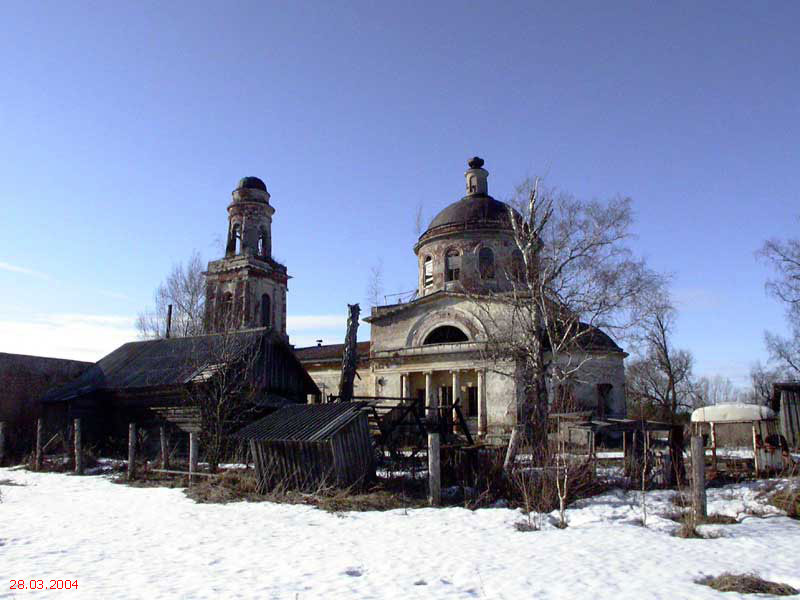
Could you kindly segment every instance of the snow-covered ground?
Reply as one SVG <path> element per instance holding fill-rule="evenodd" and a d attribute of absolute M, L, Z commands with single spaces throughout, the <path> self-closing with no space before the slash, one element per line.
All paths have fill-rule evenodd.
<path fill-rule="evenodd" d="M 131 487 L 111 483 L 106 476 L 81 477 L 0 469 L 0 554 L 0 598 L 277 598 L 294 600 L 352 598 L 488 598 L 495 599 L 554 598 L 674 599 L 741 598 L 692 583 L 701 575 L 755 571 L 764 578 L 800 587 L 800 526 L 757 497 L 762 484 L 745 484 L 709 490 L 709 511 L 739 517 L 740 524 L 702 527 L 720 536 L 714 539 L 680 539 L 671 535 L 677 524 L 656 514 L 676 511 L 668 491 L 648 493 L 648 528 L 641 527 L 637 494 L 618 491 L 582 501 L 568 511 L 569 527 L 561 531 L 548 522 L 542 531 L 520 532 L 513 525 L 523 518 L 518 511 L 502 508 L 471 511 L 460 508 L 333 514 L 305 506 L 264 503 L 196 504 L 177 489 Z M 9 580 L 68 579 L 78 582 L 78 589 L 53 591 L 10 591 Z"/>

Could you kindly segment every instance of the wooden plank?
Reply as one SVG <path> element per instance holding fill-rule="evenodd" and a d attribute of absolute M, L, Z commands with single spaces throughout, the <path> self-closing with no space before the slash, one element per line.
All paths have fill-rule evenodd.
<path fill-rule="evenodd" d="M 127 474 L 127 479 L 132 481 L 135 477 L 135 466 L 136 444 L 136 423 L 129 423 L 128 457 Z"/>
<path fill-rule="evenodd" d="M 82 449 L 81 428 L 81 418 L 74 418 L 74 436 L 74 456 L 75 466 L 74 470 L 76 474 L 83 475 Z"/>
<path fill-rule="evenodd" d="M 198 472 L 198 445 L 197 434 L 193 432 L 189 432 L 189 462 L 190 484 L 193 483 L 193 476 Z"/>
<path fill-rule="evenodd" d="M 43 418 L 37 418 L 35 449 L 35 463 L 34 467 L 36 471 L 40 471 L 42 467 L 43 457 Z"/>
<path fill-rule="evenodd" d="M 162 424 L 159 429 L 160 437 L 160 443 L 161 453 L 160 460 L 162 469 L 169 469 L 169 454 L 168 449 L 166 427 Z"/>
<path fill-rule="evenodd" d="M 691 439 L 692 469 L 692 509 L 695 523 L 702 521 L 707 515 L 707 506 L 705 484 L 705 450 L 701 435 L 693 435 Z"/>
<path fill-rule="evenodd" d="M 428 459 L 429 481 L 429 503 L 433 506 L 439 506 L 441 503 L 441 484 L 440 439 L 438 433 L 428 433 Z"/>
<path fill-rule="evenodd" d="M 3 466 L 5 456 L 6 438 L 6 421 L 0 421 L 0 466 Z"/>

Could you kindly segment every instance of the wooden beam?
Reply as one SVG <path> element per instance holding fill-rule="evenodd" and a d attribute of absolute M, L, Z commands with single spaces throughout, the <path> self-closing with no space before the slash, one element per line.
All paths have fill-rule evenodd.
<path fill-rule="evenodd" d="M 5 443 L 6 421 L 0 421 L 0 466 L 2 466 L 4 461 L 5 453 Z"/>
<path fill-rule="evenodd" d="M 128 455 L 127 476 L 127 480 L 133 480 L 135 477 L 136 439 L 136 423 L 129 423 Z"/>
<path fill-rule="evenodd" d="M 190 484 L 194 482 L 194 477 L 197 473 L 198 467 L 198 453 L 197 434 L 193 432 L 189 432 L 189 464 Z"/>
<path fill-rule="evenodd" d="M 701 435 L 693 435 L 691 439 L 692 469 L 692 510 L 695 523 L 702 521 L 707 515 L 707 505 L 705 483 L 705 449 Z"/>
<path fill-rule="evenodd" d="M 74 453 L 75 467 L 74 472 L 79 475 L 83 475 L 82 449 L 82 445 L 81 422 L 80 418 L 74 418 Z"/>
<path fill-rule="evenodd" d="M 441 488 L 440 437 L 438 433 L 428 433 L 428 460 L 429 482 L 429 502 L 431 506 L 439 506 L 441 503 Z"/>
<path fill-rule="evenodd" d="M 36 471 L 40 471 L 42 467 L 43 459 L 43 418 L 37 418 L 36 438 L 35 459 L 35 463 L 34 467 Z"/>
<path fill-rule="evenodd" d="M 161 469 L 169 469 L 169 460 L 167 440 L 166 429 L 166 425 L 160 425 L 160 436 L 161 458 Z"/>

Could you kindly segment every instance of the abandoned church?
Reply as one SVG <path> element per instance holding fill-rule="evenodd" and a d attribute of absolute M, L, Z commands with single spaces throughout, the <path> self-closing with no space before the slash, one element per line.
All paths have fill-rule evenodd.
<path fill-rule="evenodd" d="M 488 191 L 488 173 L 481 158 L 470 159 L 465 176 L 467 194 L 439 212 L 419 238 L 413 249 L 418 265 L 417 292 L 411 301 L 372 308 L 371 315 L 364 319 L 371 327 L 370 343 L 359 343 L 359 366 L 356 394 L 365 396 L 413 398 L 426 405 L 450 406 L 457 400 L 472 432 L 485 440 L 507 436 L 515 422 L 516 407 L 522 387 L 512 364 L 499 365 L 482 357 L 481 349 L 492 335 L 495 322 L 486 316 L 491 309 L 476 299 L 482 291 L 500 293 L 510 288 L 509 269 L 505 266 L 513 264 L 518 252 L 510 217 L 513 213 L 508 205 L 491 197 Z M 584 341 L 581 374 L 571 383 L 569 393 L 579 408 L 594 411 L 598 416 L 621 417 L 625 415 L 624 381 L 624 360 L 626 353 L 605 333 L 595 329 Z M 296 353 L 321 390 L 328 393 L 336 392 L 342 363 L 343 344 L 295 349 Z"/>
<path fill-rule="evenodd" d="M 202 385 L 209 378 L 209 366 L 224 362 L 215 352 L 224 336 L 239 337 L 259 357 L 258 366 L 248 374 L 259 415 L 286 404 L 324 402 L 338 391 L 344 344 L 293 348 L 287 334 L 287 267 L 272 258 L 272 219 L 275 212 L 265 183 L 255 176 L 240 179 L 229 204 L 225 257 L 207 264 L 204 333 L 193 337 L 149 340 L 127 343 L 85 370 L 74 382 L 49 393 L 41 399 L 53 427 L 81 416 L 90 438 L 121 434 L 130 418 L 145 426 L 169 420 L 182 431 L 199 431 L 200 415 L 185 408 L 187 391 Z M 515 364 L 487 360 L 482 350 L 493 334 L 492 300 L 478 301 L 482 292 L 501 294 L 511 286 L 509 266 L 519 259 L 511 220 L 516 212 L 488 194 L 488 172 L 477 156 L 467 163 L 465 196 L 439 211 L 413 247 L 418 267 L 417 291 L 409 301 L 374 307 L 364 320 L 371 326 L 370 341 L 357 344 L 358 360 L 354 396 L 413 400 L 420 407 L 458 405 L 471 435 L 492 442 L 506 437 L 514 425 L 522 387 Z M 568 395 L 581 408 L 604 418 L 625 415 L 623 350 L 603 331 L 593 330 L 580 347 L 582 370 L 569 384 Z"/>

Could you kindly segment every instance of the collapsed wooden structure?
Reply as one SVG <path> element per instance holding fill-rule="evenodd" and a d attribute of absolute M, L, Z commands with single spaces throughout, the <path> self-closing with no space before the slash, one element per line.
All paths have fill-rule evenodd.
<path fill-rule="evenodd" d="M 259 488 L 263 493 L 277 485 L 293 489 L 315 490 L 321 487 L 347 487 L 366 483 L 375 476 L 374 448 L 367 423 L 366 404 L 358 402 L 331 404 L 286 406 L 239 431 L 235 436 L 248 443 L 254 462 Z"/>
<path fill-rule="evenodd" d="M 624 476 L 638 478 L 642 476 L 641 471 L 643 457 L 654 449 L 654 436 L 667 434 L 666 447 L 668 451 L 657 463 L 650 465 L 649 469 L 656 479 L 667 485 L 674 484 L 678 480 L 684 480 L 683 453 L 684 438 L 682 425 L 641 419 L 595 418 L 592 411 L 580 411 L 582 412 L 550 413 L 551 432 L 561 442 L 572 448 L 577 447 L 585 448 L 587 457 L 591 460 L 597 459 L 597 440 L 603 438 L 607 441 L 621 441 L 623 454 Z"/>

